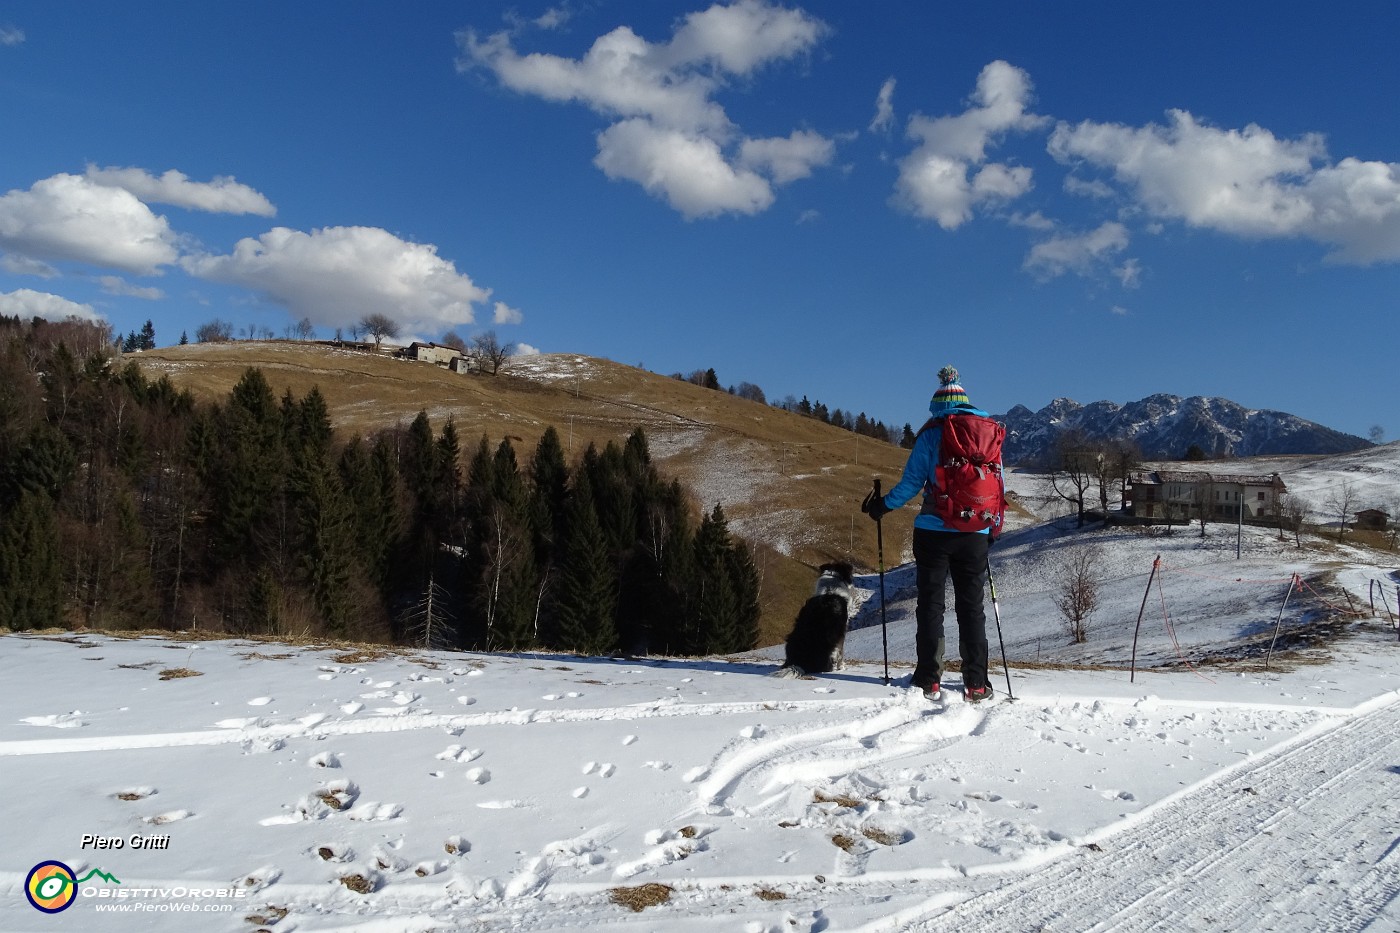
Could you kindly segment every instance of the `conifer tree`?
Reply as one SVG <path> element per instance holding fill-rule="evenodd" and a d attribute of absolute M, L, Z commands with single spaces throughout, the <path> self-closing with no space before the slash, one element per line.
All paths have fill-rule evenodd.
<path fill-rule="evenodd" d="M 694 617 L 689 627 L 689 654 L 708 654 L 725 651 L 739 639 L 740 606 L 730 573 L 731 563 L 729 554 L 730 546 L 727 524 L 722 508 L 717 504 L 711 513 L 703 517 L 694 541 L 694 573 L 690 609 Z"/>
<path fill-rule="evenodd" d="M 559 435 L 553 426 L 549 426 L 542 436 L 531 459 L 529 468 L 530 480 L 529 488 L 531 527 L 537 562 L 543 565 L 549 563 L 560 539 L 567 493 L 568 472 Z"/>
<path fill-rule="evenodd" d="M 42 492 L 22 490 L 13 505 L 7 509 L 0 505 L 0 630 L 42 629 L 59 627 L 62 619 L 62 585 L 57 518 L 52 500 Z"/>
<path fill-rule="evenodd" d="M 606 654 L 614 649 L 617 639 L 614 617 L 617 595 L 617 581 L 613 563 L 608 554 L 586 473 L 577 473 L 568 504 L 563 563 L 560 572 L 557 610 L 559 647 L 587 655 Z"/>
<path fill-rule="evenodd" d="M 290 484 L 299 570 L 324 624 L 331 635 L 343 637 L 348 634 L 355 616 L 355 593 L 353 589 L 355 562 L 354 518 L 339 477 L 326 458 L 313 448 L 314 441 L 307 441 L 293 469 Z"/>

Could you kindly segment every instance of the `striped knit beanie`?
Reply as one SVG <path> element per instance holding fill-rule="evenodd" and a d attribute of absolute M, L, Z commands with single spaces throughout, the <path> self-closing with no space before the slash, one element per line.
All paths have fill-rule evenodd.
<path fill-rule="evenodd" d="M 935 417 L 947 414 L 959 406 L 970 406 L 970 401 L 965 390 L 959 383 L 959 374 L 953 366 L 949 365 L 942 368 L 938 374 L 940 385 L 932 397 L 930 405 L 930 412 Z"/>

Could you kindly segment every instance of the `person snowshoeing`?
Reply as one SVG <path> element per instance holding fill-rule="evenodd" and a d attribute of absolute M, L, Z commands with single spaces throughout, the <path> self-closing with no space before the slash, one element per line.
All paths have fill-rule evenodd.
<path fill-rule="evenodd" d="M 952 577 L 965 699 L 976 703 L 993 695 L 988 676 L 988 643 L 985 629 L 984 584 L 992 533 L 1000 531 L 1005 500 L 1000 465 L 1000 445 L 1004 429 L 971 403 L 953 366 L 946 366 L 938 373 L 940 384 L 930 403 L 931 419 L 919 432 L 900 481 L 882 498 L 868 493 L 861 510 L 877 521 L 888 512 L 903 506 L 920 490 L 925 492 L 922 508 L 914 523 L 913 540 L 917 582 L 916 637 L 917 664 L 910 682 L 932 700 L 940 697 L 945 649 L 944 622 L 947 578 Z M 977 416 L 958 419 L 959 431 L 965 423 L 989 434 L 995 430 L 995 468 L 976 467 L 974 482 L 987 483 L 995 476 L 995 505 L 967 507 L 948 503 L 956 469 L 943 442 L 950 416 Z M 985 495 L 979 501 L 992 501 Z"/>

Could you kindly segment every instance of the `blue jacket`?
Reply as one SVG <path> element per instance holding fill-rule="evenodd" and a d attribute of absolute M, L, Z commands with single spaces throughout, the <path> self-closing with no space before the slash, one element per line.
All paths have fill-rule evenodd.
<path fill-rule="evenodd" d="M 902 478 L 884 497 L 884 502 L 888 509 L 899 509 L 919 492 L 931 486 L 938 461 L 942 430 L 939 425 L 920 432 L 906 462 Z M 914 523 L 915 527 L 936 531 L 951 531 L 939 517 L 925 510 L 917 516 Z M 987 412 L 969 405 L 963 405 L 947 413 L 962 413 L 989 416 Z M 988 534 L 990 529 L 983 529 L 979 533 Z"/>

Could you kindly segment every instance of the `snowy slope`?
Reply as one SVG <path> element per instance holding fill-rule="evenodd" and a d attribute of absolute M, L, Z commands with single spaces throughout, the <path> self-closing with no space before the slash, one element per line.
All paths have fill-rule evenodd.
<path fill-rule="evenodd" d="M 1365 624 L 1331 663 L 1282 672 L 1141 673 L 1015 669 L 1016 701 L 970 707 L 953 691 L 936 707 L 883 680 L 880 660 L 809 682 L 767 678 L 774 666 L 756 661 L 653 661 L 417 654 L 382 659 L 254 642 L 18 636 L 0 638 L 0 674 L 10 687 L 0 705 L 0 771 L 6 791 L 6 844 L 0 857 L 0 930 L 189 930 L 193 918 L 176 907 L 233 905 L 232 914 L 200 913 L 199 928 L 215 930 L 875 930 L 964 928 L 942 917 L 945 907 L 1015 922 L 1033 914 L 996 906 L 996 888 L 1011 881 L 1033 890 L 1092 872 L 1094 896 L 1040 894 L 1031 906 L 1062 929 L 1152 929 L 1192 918 L 1217 899 L 1238 911 L 1229 929 L 1322 929 L 1314 920 L 1347 910 L 1364 920 L 1393 911 L 1394 767 L 1400 649 L 1387 625 Z M 49 859 L 115 876 L 120 886 L 91 879 L 73 907 L 48 917 L 27 904 L 23 889 L 29 869 Z M 1258 880 L 1309 905 L 1296 924 L 1242 911 Z M 1163 864 L 1186 877 L 1201 873 L 1202 852 L 1223 863 L 1198 879 L 1193 901 L 1163 898 Z M 163 850 L 85 849 L 82 835 L 170 838 Z M 668 901 L 633 913 L 612 892 L 649 884 L 669 887 Z M 153 909 L 95 917 L 103 905 L 139 903 Z M 907 654 L 908 626 L 891 626 L 897 658 Z M 184 668 L 200 675 L 163 679 L 160 672 Z M 1250 804 L 1250 809 L 1221 812 L 1223 800 Z M 346 887 L 356 875 L 368 882 L 365 894 Z M 1198 833 L 1184 848 L 1178 827 Z"/>
<path fill-rule="evenodd" d="M 0 931 L 211 931 L 650 930 L 678 931 L 1115 930 L 1400 930 L 1396 771 L 1400 756 L 1400 644 L 1392 619 L 1400 564 L 1389 554 L 1332 545 L 1301 550 L 1267 529 L 1230 529 L 1078 533 L 1054 520 L 1010 531 L 993 551 L 1000 627 L 1012 670 L 992 668 L 998 701 L 968 706 L 951 671 L 943 704 L 931 706 L 902 686 L 913 663 L 912 570 L 896 566 L 880 578 L 864 577 L 845 671 L 811 680 L 771 679 L 781 648 L 732 659 L 603 659 L 354 650 L 250 641 L 64 634 L 0 636 L 0 780 L 5 802 L 0 867 Z M 1091 544 L 1100 548 L 1104 598 L 1082 646 L 1069 642 L 1050 599 L 1068 551 Z M 55 859 L 84 881 L 72 906 L 51 916 L 34 909 L 24 894 L 31 869 Z M 1353 465 L 1389 479 L 1392 460 L 1299 465 L 1295 477 L 1323 485 Z M 1372 615 L 1366 600 L 1378 585 L 1391 595 Z M 123 840 L 123 848 L 96 849 L 84 835 Z"/>

